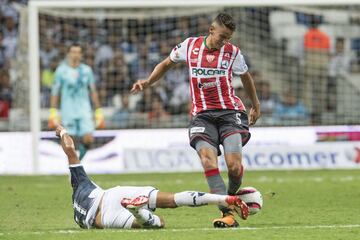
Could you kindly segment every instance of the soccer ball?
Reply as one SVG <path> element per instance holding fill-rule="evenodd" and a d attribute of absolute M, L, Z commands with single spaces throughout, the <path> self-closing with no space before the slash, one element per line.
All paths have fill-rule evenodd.
<path fill-rule="evenodd" d="M 259 212 L 260 212 L 261 209 L 263 204 L 263 199 L 261 194 L 256 188 L 252 187 L 243 187 L 245 188 L 241 188 L 237 193 L 238 196 L 248 205 L 249 209 L 249 215 L 253 215 Z"/>

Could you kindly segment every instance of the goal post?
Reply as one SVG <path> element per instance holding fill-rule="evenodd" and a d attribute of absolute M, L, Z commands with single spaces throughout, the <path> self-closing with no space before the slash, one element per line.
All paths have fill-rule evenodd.
<path fill-rule="evenodd" d="M 128 18 L 132 13 L 142 19 L 141 15 L 136 15 L 137 9 L 145 13 L 147 8 L 153 10 L 153 15 L 157 12 L 160 17 L 164 9 L 165 10 L 173 9 L 174 13 L 179 10 L 183 9 L 198 8 L 213 8 L 212 13 L 219 9 L 235 7 L 256 7 L 283 8 L 290 9 L 296 7 L 291 11 L 296 12 L 298 7 L 305 7 L 305 11 L 314 11 L 311 9 L 307 9 L 315 6 L 326 6 L 341 7 L 345 5 L 360 5 L 360 0 L 349 0 L 345 1 L 338 0 L 330 2 L 327 0 L 254 0 L 250 1 L 228 0 L 219 1 L 199 0 L 168 1 L 164 0 L 123 0 L 119 1 L 115 0 L 83 0 L 73 1 L 31 0 L 28 4 L 28 54 L 29 68 L 28 73 L 30 84 L 30 98 L 29 105 L 30 113 L 32 141 L 33 147 L 32 146 L 33 172 L 38 173 L 39 146 L 41 127 L 41 99 L 40 90 L 41 84 L 40 77 L 40 44 L 41 40 L 39 22 L 41 12 L 45 12 L 50 9 L 64 11 L 57 15 L 57 11 L 53 16 L 62 16 L 67 13 L 63 10 L 69 10 L 69 18 L 73 19 L 78 10 L 82 10 L 86 9 L 93 11 L 101 9 L 114 10 L 113 12 L 107 13 L 102 12 L 104 18 L 114 19 L 121 19 L 121 14 L 116 13 L 116 10 L 127 9 L 132 10 L 131 14 L 121 13 Z M 278 73 L 277 70 L 270 70 L 266 72 L 272 78 L 277 78 L 282 79 L 293 74 L 297 75 L 294 81 L 301 78 L 299 71 L 294 64 L 290 64 L 286 67 L 286 73 Z M 244 33 L 250 35 L 243 38 L 244 45 L 255 47 L 258 40 L 261 44 L 262 30 L 259 29 L 256 37 L 251 36 L 252 32 Z M 325 121 L 324 124 L 353 124 L 353 119 L 360 115 L 349 116 L 349 120 L 344 120 L 339 122 Z M 287 51 L 291 54 L 298 50 L 296 47 L 297 42 L 286 42 Z M 350 93 L 344 101 L 344 106 L 347 102 L 354 104 L 358 99 L 353 92 Z M 254 66 L 258 63 L 269 68 L 269 63 L 261 62 L 261 55 L 254 57 Z M 273 88 L 279 92 L 283 91 L 286 88 L 278 82 L 274 83 Z M 344 94 L 351 91 L 357 91 L 355 86 L 344 86 Z M 257 46 L 257 48 L 269 48 L 264 52 L 270 55 L 273 51 L 269 42 L 269 46 Z M 252 25 L 252 27 L 261 27 L 263 23 L 259 20 Z M 339 116 L 346 115 L 349 111 L 338 113 Z M 305 96 L 310 103 L 312 100 L 313 96 L 309 97 Z M 239 14 L 238 22 L 241 22 L 243 16 Z M 253 53 L 259 55 L 264 53 L 260 51 L 256 51 Z M 81 13 L 88 18 L 91 14 Z M 282 58 L 280 53 L 274 59 Z M 290 60 L 295 58 L 291 56 L 285 59 Z M 278 60 L 279 64 L 284 60 Z M 316 13 L 321 10 L 315 9 Z M 298 82 L 293 84 L 297 86 Z M 127 29 L 123 31 L 131 31 Z M 348 9 L 345 11 L 352 11 Z"/>
<path fill-rule="evenodd" d="M 30 101 L 30 122 L 31 138 L 33 146 L 32 145 L 33 172 L 36 173 L 38 172 L 39 146 L 40 136 L 40 78 L 39 71 L 40 73 L 39 56 L 39 24 L 38 7 L 34 2 L 30 1 L 29 3 L 28 16 L 28 36 L 29 40 L 28 44 L 29 46 L 28 50 L 29 60 L 29 75 L 30 87 L 29 91 Z"/>

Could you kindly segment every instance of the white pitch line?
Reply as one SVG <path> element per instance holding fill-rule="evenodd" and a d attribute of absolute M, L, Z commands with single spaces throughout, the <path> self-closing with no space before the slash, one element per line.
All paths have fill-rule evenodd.
<path fill-rule="evenodd" d="M 269 177 L 263 176 L 261 177 L 249 179 L 252 181 L 250 182 L 267 183 L 285 183 L 294 182 L 298 183 L 309 182 L 315 182 L 315 183 L 327 181 L 338 182 L 348 182 L 359 181 L 360 177 L 356 176 L 336 177 L 297 177 L 293 178 L 281 177 Z"/>
<path fill-rule="evenodd" d="M 115 233 L 124 232 L 128 233 L 151 232 L 180 232 L 203 231 L 247 231 L 266 230 L 270 230 L 293 229 L 332 229 L 355 228 L 360 228 L 360 224 L 353 224 L 349 225 L 326 225 L 304 226 L 284 226 L 262 227 L 245 227 L 224 229 L 212 228 L 195 228 L 173 229 L 161 229 L 157 230 L 145 229 L 137 229 L 129 230 L 119 229 L 117 230 L 113 229 L 109 230 L 109 229 L 102 231 L 101 230 L 95 231 L 91 231 L 91 233 L 103 233 L 104 231 L 107 233 Z M 86 233 L 89 231 L 83 230 L 59 230 L 55 231 L 43 231 L 25 232 L 21 232 L 15 233 L 17 232 L 7 233 L 0 233 L 0 236 L 9 235 L 32 235 L 55 234 L 79 234 Z"/>

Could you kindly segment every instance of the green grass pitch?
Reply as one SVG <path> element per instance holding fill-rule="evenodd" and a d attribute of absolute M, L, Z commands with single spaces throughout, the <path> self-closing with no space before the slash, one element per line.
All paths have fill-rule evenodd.
<path fill-rule="evenodd" d="M 273 191 L 277 194 L 272 198 L 265 198 L 263 209 L 259 214 L 252 216 L 246 221 L 240 221 L 241 228 L 235 229 L 213 229 L 212 224 L 212 219 L 220 216 L 216 206 L 207 206 L 198 208 L 158 209 L 156 213 L 164 217 L 166 222 L 166 228 L 161 230 L 81 230 L 72 219 L 73 215 L 71 205 L 71 188 L 69 183 L 68 176 L 0 176 L 0 239 L 99 239 L 212 239 L 230 239 L 234 240 L 243 239 L 249 240 L 256 239 L 324 239 L 328 240 L 337 239 L 360 239 L 360 170 L 324 170 L 320 171 L 258 171 L 246 172 L 243 186 L 253 186 L 257 188 L 264 194 Z M 170 173 L 168 174 L 94 175 L 92 179 L 104 188 L 120 185 L 154 186 L 163 191 L 173 191 L 194 190 L 207 191 L 207 186 L 203 173 Z"/>

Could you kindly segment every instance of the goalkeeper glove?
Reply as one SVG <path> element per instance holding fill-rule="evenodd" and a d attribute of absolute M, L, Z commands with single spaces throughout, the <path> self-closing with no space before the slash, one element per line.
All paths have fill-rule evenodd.
<path fill-rule="evenodd" d="M 60 118 L 58 114 L 58 110 L 55 108 L 50 108 L 49 112 L 48 127 L 50 129 L 54 129 L 58 126 L 60 122 Z"/>
<path fill-rule="evenodd" d="M 103 115 L 103 111 L 102 108 L 97 108 L 95 111 L 95 124 L 97 129 L 101 129 L 105 128 L 105 120 Z"/>

